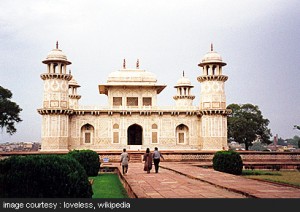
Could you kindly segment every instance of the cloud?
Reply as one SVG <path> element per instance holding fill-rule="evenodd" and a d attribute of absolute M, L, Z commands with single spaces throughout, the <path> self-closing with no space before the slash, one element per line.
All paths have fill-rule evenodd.
<path fill-rule="evenodd" d="M 227 64 L 223 73 L 229 76 L 226 86 L 228 103 L 245 103 L 249 101 L 258 105 L 268 117 L 275 132 L 288 136 L 295 132 L 288 128 L 295 124 L 291 117 L 298 118 L 300 113 L 294 105 L 298 104 L 299 95 L 296 87 L 299 77 L 299 52 L 299 17 L 298 13 L 299 1 L 293 0 L 289 1 L 273 0 L 260 1 L 212 0 L 166 0 L 162 1 L 120 0 L 101 1 L 62 0 L 58 1 L 44 0 L 1 0 L 0 5 L 0 58 L 0 83 L 13 91 L 15 100 L 24 106 L 24 122 L 19 125 L 18 133 L 10 139 L 26 137 L 36 140 L 40 135 L 40 115 L 35 112 L 42 102 L 42 80 L 38 77 L 45 69 L 42 61 L 58 40 L 61 48 L 73 63 L 69 68 L 81 86 L 78 92 L 82 95 L 81 104 L 107 104 L 107 96 L 99 95 L 97 87 L 99 83 L 104 83 L 111 72 L 121 68 L 123 59 L 126 58 L 128 66 L 134 67 L 136 59 L 140 58 L 140 67 L 157 75 L 159 82 L 169 86 L 158 96 L 159 105 L 173 105 L 174 85 L 184 70 L 194 86 L 193 93 L 196 97 L 193 104 L 197 105 L 199 100 L 200 86 L 196 79 L 202 73 L 197 65 L 208 50 L 211 42 L 215 43 L 215 50 L 219 52 Z M 31 128 L 36 129 L 34 135 L 28 135 L 26 128 L 29 123 L 34 123 Z M 287 120 L 276 114 L 288 107 Z"/>

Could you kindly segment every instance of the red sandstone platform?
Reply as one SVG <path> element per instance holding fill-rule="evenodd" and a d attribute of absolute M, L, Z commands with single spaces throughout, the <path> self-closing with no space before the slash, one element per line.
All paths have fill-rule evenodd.
<path fill-rule="evenodd" d="M 242 177 L 216 171 L 212 169 L 198 167 L 197 163 L 179 162 L 161 162 L 159 173 L 155 174 L 153 169 L 150 175 L 143 171 L 143 163 L 133 163 L 129 164 L 129 170 L 127 175 L 120 174 L 120 176 L 123 181 L 124 185 L 130 192 L 131 197 L 138 198 L 300 198 L 300 189 L 293 187 L 249 179 Z M 114 163 L 109 166 L 116 166 L 121 174 L 121 168 L 118 163 Z"/>

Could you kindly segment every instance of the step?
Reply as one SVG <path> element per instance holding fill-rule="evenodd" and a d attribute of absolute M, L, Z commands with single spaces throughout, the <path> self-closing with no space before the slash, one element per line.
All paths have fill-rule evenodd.
<path fill-rule="evenodd" d="M 131 154 L 130 157 L 130 162 L 141 162 L 142 160 L 142 155 L 140 154 Z"/>

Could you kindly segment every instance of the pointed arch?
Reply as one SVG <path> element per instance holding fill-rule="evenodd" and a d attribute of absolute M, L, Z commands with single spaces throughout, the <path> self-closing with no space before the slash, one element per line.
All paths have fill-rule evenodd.
<path fill-rule="evenodd" d="M 181 124 L 176 127 L 176 143 L 179 144 L 188 144 L 189 142 L 189 129 L 186 125 L 182 124 Z"/>
<path fill-rule="evenodd" d="M 94 134 L 94 129 L 93 125 L 92 125 L 88 123 L 87 123 L 81 127 L 81 144 L 93 144 Z"/>
<path fill-rule="evenodd" d="M 127 139 L 128 145 L 142 145 L 143 137 L 143 129 L 140 125 L 136 124 L 132 124 L 134 125 L 129 126 L 127 130 Z"/>

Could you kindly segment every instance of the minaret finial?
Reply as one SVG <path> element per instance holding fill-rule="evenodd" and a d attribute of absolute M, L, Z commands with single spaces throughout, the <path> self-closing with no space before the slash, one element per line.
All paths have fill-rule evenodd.
<path fill-rule="evenodd" d="M 123 69 L 126 69 L 126 62 L 124 58 L 123 61 Z"/>
<path fill-rule="evenodd" d="M 58 49 L 58 45 L 59 45 L 57 40 L 56 45 L 56 49 Z"/>
<path fill-rule="evenodd" d="M 137 59 L 136 65 L 136 69 L 139 69 L 139 59 Z"/>
<path fill-rule="evenodd" d="M 213 43 L 211 43 L 211 51 L 213 51 Z"/>
<path fill-rule="evenodd" d="M 183 71 L 183 78 L 184 76 L 184 69 Z"/>

